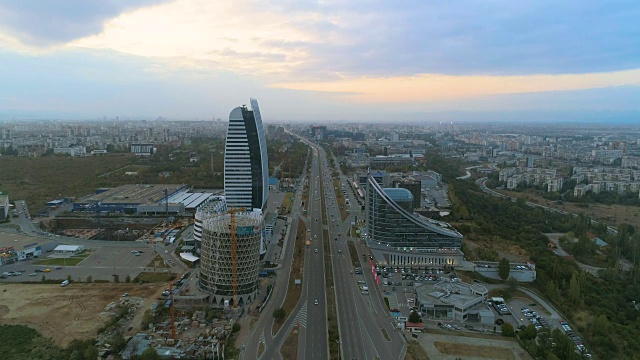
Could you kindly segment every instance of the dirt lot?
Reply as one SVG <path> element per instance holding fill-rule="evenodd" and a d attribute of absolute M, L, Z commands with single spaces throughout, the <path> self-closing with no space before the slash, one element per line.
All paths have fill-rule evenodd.
<path fill-rule="evenodd" d="M 461 336 L 439 335 L 430 333 L 419 335 L 418 341 L 426 351 L 430 359 L 453 359 L 460 358 L 466 360 L 476 359 L 527 360 L 532 358 L 519 345 L 516 341 L 500 337 L 494 337 L 493 339 L 485 338 L 481 339 L 472 337 Z"/>
<path fill-rule="evenodd" d="M 36 329 L 44 336 L 52 338 L 59 345 L 64 346 L 74 339 L 85 339 L 97 336 L 97 330 L 111 317 L 106 314 L 100 314 L 108 304 L 118 300 L 123 293 L 127 292 L 132 297 L 140 297 L 146 299 L 145 305 L 139 308 L 138 312 L 143 311 L 153 300 L 165 284 L 134 285 L 130 284 L 77 284 L 73 283 L 66 287 L 62 287 L 57 284 L 0 284 L 0 324 L 20 324 L 27 325 Z"/>

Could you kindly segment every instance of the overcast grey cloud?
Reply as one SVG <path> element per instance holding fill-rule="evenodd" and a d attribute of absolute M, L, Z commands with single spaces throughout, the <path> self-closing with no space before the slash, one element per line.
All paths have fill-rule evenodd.
<path fill-rule="evenodd" d="M 599 113 L 611 110 L 624 117 L 640 111 L 638 70 L 615 75 L 609 72 L 640 69 L 640 2 L 636 0 L 591 1 L 579 0 L 482 0 L 472 1 L 450 0 L 335 0 L 309 1 L 287 0 L 225 0 L 223 7 L 207 0 L 139 1 L 111 0 L 9 1 L 0 1 L 0 39 L 8 45 L 0 49 L 0 110 L 34 111 L 45 114 L 123 115 L 180 118 L 226 117 L 226 112 L 250 96 L 259 97 L 269 119 L 340 119 L 367 120 L 430 117 L 436 112 L 469 111 L 519 114 L 528 111 L 547 111 L 550 115 L 576 110 Z M 470 75 L 490 75 L 495 81 L 479 88 L 495 91 L 459 95 L 449 87 L 449 97 L 430 96 L 422 87 L 407 91 L 412 77 L 434 85 L 438 94 L 449 81 L 459 80 L 457 89 L 470 87 Z M 537 74 L 586 74 L 579 77 L 588 78 L 594 73 L 611 81 L 564 79 L 569 85 L 552 87 L 530 86 Z M 313 84 L 367 81 L 372 79 L 378 82 L 368 87 L 295 87 L 296 82 Z M 30 47 L 43 47 L 50 51 L 30 51 L 14 45 L 7 35 Z M 533 75 L 519 80 L 525 87 L 512 86 L 513 80 L 502 75 Z M 561 80 L 562 76 L 544 77 L 544 84 Z M 127 12 L 163 3 L 167 4 L 131 14 Z M 391 89 L 375 98 L 375 88 Z M 369 92 L 370 100 L 352 95 Z M 407 95 L 422 95 L 406 102 Z M 104 25 L 121 14 L 119 21 Z"/>
<path fill-rule="evenodd" d="M 640 2 L 634 0 L 602 1 L 569 0 L 469 1 L 359 1 L 319 3 L 289 2 L 280 6 L 280 10 L 298 14 L 316 13 L 325 15 L 314 20 L 304 19 L 302 26 L 314 29 L 326 39 L 338 38 L 343 40 L 287 45 L 314 54 L 314 61 L 303 65 L 299 72 L 326 70 L 338 74 L 354 74 L 374 76 L 410 75 L 420 73 L 431 73 L 455 75 L 491 74 L 495 75 L 581 73 L 634 69 L 640 67 Z M 280 2 L 274 1 L 271 5 L 277 8 Z"/>
<path fill-rule="evenodd" d="M 82 37 L 99 33 L 102 29 L 105 21 L 129 10 L 161 3 L 168 0 L 59 0 L 55 1 L 25 0 L 5 0 L 0 2 L 0 28 L 23 43 L 32 46 L 45 46 L 63 43 Z"/>

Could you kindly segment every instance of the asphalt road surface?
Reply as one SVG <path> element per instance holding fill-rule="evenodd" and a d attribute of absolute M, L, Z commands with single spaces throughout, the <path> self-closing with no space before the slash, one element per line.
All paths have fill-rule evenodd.
<path fill-rule="evenodd" d="M 385 304 L 370 274 L 368 279 L 369 295 L 364 295 L 356 282 L 353 272 L 353 267 L 349 253 L 346 234 L 350 226 L 349 219 L 345 223 L 341 220 L 330 170 L 324 150 L 312 144 L 310 145 L 320 152 L 322 180 L 325 190 L 326 210 L 332 260 L 332 268 L 338 308 L 338 318 L 341 343 L 341 359 L 401 359 L 404 352 L 404 339 L 395 329 Z M 392 341 L 387 341 L 382 332 L 383 327 Z M 363 271 L 368 271 L 365 266 Z"/>
<path fill-rule="evenodd" d="M 319 160 L 317 150 L 313 150 L 311 168 L 309 180 L 309 210 L 308 235 L 312 244 L 306 248 L 305 269 L 303 281 L 305 288 L 300 302 L 307 304 L 306 326 L 303 331 L 304 336 L 299 337 L 299 341 L 304 341 L 304 354 L 298 354 L 299 358 L 312 359 L 328 359 L 328 343 L 325 275 L 324 271 L 323 225 L 321 202 L 321 181 Z"/>
<path fill-rule="evenodd" d="M 245 345 L 241 347 L 240 359 L 256 359 L 259 345 L 261 343 L 265 344 L 265 349 L 260 359 L 281 359 L 280 348 L 289 330 L 297 319 L 296 315 L 303 306 L 300 302 L 282 326 L 277 334 L 272 334 L 274 320 L 272 316 L 273 311 L 282 305 L 287 293 L 287 287 L 292 261 L 301 203 L 302 187 L 299 187 L 290 216 L 290 224 L 287 237 L 284 246 L 281 265 L 276 271 L 278 276 L 274 284 L 271 296 L 258 320 L 254 325 L 253 329 Z M 306 177 L 305 173 L 302 175 L 302 183 Z"/>

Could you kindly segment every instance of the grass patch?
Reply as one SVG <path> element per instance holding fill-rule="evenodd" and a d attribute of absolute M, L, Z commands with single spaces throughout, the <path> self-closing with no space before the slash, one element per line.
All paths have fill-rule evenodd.
<path fill-rule="evenodd" d="M 354 243 L 350 241 L 349 240 L 348 245 L 349 251 L 353 266 L 358 266 L 360 265 L 360 261 L 358 257 L 357 250 Z"/>
<path fill-rule="evenodd" d="M 145 283 L 150 282 L 148 283 L 163 282 L 167 282 L 172 280 L 175 279 L 176 275 L 171 273 L 166 273 L 162 272 L 158 273 L 148 272 L 142 272 L 137 276 L 137 280 L 140 281 L 144 281 Z"/>
<path fill-rule="evenodd" d="M 340 346 L 338 342 L 340 340 L 338 328 L 337 309 L 335 302 L 335 292 L 333 278 L 332 267 L 328 236 L 328 231 L 324 229 L 324 252 L 325 274 L 326 287 L 327 309 L 327 323 L 329 339 L 329 359 L 340 359 Z"/>
<path fill-rule="evenodd" d="M 58 156 L 36 157 L 26 157 L 4 156 L 0 157 L 0 182 L 3 188 L 9 191 L 12 199 L 24 199 L 27 203 L 28 208 L 33 212 L 42 207 L 54 196 L 58 194 L 68 197 L 81 197 L 94 192 L 97 187 L 120 185 L 127 182 L 124 177 L 119 179 L 100 178 L 96 176 L 133 163 L 136 159 L 129 156 L 110 155 L 97 157 L 68 157 Z M 68 174 L 74 174 L 71 178 Z"/>
<path fill-rule="evenodd" d="M 329 352 L 329 359 L 340 359 L 340 346 L 339 342 L 340 338 L 338 326 L 337 313 L 337 307 L 335 301 L 335 294 L 330 247 L 330 242 L 328 230 L 324 229 L 323 231 L 324 267 L 326 288 L 327 308 L 327 321 Z M 322 212 L 322 221 L 325 226 L 327 223 L 326 208 L 324 193 L 324 187 L 320 186 L 320 204 Z"/>
<path fill-rule="evenodd" d="M 292 198 L 294 198 L 294 194 L 290 192 L 286 192 L 282 202 L 281 209 L 281 215 L 290 214 L 292 207 L 293 203 Z"/>
<path fill-rule="evenodd" d="M 304 267 L 304 244 L 306 236 L 306 224 L 301 220 L 299 220 L 294 249 L 294 255 L 288 285 L 286 297 L 282 306 L 285 311 L 287 316 L 291 314 L 296 305 L 299 301 L 302 290 L 302 285 L 295 285 L 295 279 L 302 279 Z M 286 318 L 281 321 L 274 321 L 274 334 L 277 334 L 282 324 L 286 319 Z"/>
<path fill-rule="evenodd" d="M 283 359 L 297 359 L 298 339 L 298 330 L 295 326 L 285 340 L 280 349 Z M 258 357 L 261 355 L 259 351 Z"/>
<path fill-rule="evenodd" d="M 387 297 L 384 297 L 384 300 L 386 305 L 390 312 L 391 309 L 389 303 L 389 301 Z"/>
<path fill-rule="evenodd" d="M 507 360 L 515 360 L 515 357 L 513 353 L 510 349 L 501 347 L 478 345 L 458 344 L 436 341 L 433 343 L 437 350 L 443 354 L 457 356 L 469 356 L 494 359 Z"/>
<path fill-rule="evenodd" d="M 154 258 L 147 266 L 147 267 L 152 268 L 170 268 L 170 266 L 166 264 L 165 263 L 163 258 L 158 254 Z"/>
<path fill-rule="evenodd" d="M 34 347 L 34 343 L 41 337 L 37 331 L 31 328 L 21 325 L 0 325 L 0 346 L 0 353 L 5 360 L 14 359 L 23 359 L 28 358 L 32 348 Z"/>
<path fill-rule="evenodd" d="M 407 351 L 405 355 L 405 360 L 430 360 L 426 352 L 422 347 L 416 340 L 411 339 L 407 341 Z"/>
<path fill-rule="evenodd" d="M 43 265 L 66 266 L 75 266 L 86 258 L 91 255 L 89 252 L 84 252 L 77 255 L 74 255 L 68 258 L 55 258 L 39 260 L 33 264 L 37 265 Z"/>
<path fill-rule="evenodd" d="M 381 328 L 381 332 L 382 331 L 384 338 L 385 336 L 386 341 L 391 341 L 391 339 L 389 335 L 386 330 L 387 329 Z"/>
<path fill-rule="evenodd" d="M 265 349 L 265 344 L 262 342 L 260 342 L 259 345 L 257 355 L 258 358 L 262 355 Z"/>
<path fill-rule="evenodd" d="M 342 192 L 341 184 L 340 180 L 333 180 L 333 184 L 335 191 L 338 205 L 340 210 L 341 218 L 343 221 L 347 218 L 348 214 L 346 211 L 346 203 L 344 195 Z"/>

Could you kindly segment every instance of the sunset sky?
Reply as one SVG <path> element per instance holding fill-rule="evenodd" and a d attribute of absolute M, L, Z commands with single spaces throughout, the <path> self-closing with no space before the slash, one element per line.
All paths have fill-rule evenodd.
<path fill-rule="evenodd" d="M 258 97 L 265 120 L 343 121 L 436 120 L 444 114 L 464 113 L 464 119 L 491 119 L 491 114 L 512 114 L 514 121 L 534 115 L 560 117 L 564 114 L 613 113 L 632 118 L 640 112 L 640 5 L 639 1 L 497 1 L 413 1 L 179 0 L 175 1 L 77 0 L 61 1 L 11 0 L 0 2 L 0 115 L 30 118 L 88 118 L 115 117 L 195 119 L 227 118 L 231 108 Z"/>

